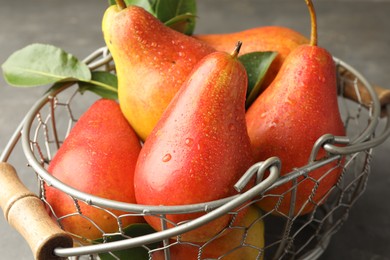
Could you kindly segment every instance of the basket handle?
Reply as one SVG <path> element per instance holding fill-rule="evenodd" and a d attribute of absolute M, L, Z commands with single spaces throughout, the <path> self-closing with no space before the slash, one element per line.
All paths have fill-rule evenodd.
<path fill-rule="evenodd" d="M 48 215 L 42 202 L 35 194 L 28 190 L 20 180 L 13 166 L 4 162 L 0 162 L 0 206 L 8 223 L 12 226 L 22 235 L 29 245 L 34 255 L 34 259 L 40 260 L 53 259 L 64 259 L 54 255 L 54 249 L 60 247 L 64 248 L 73 246 L 73 242 L 71 236 L 61 229 Z"/>
<path fill-rule="evenodd" d="M 358 80 L 356 86 L 353 82 L 354 76 L 349 70 L 341 69 L 340 72 L 341 75 L 352 80 L 349 82 L 345 82 L 346 84 L 344 90 L 344 96 L 358 103 L 360 103 L 366 107 L 369 107 L 372 102 L 371 96 L 364 85 Z M 381 117 L 385 117 L 387 113 L 386 110 L 386 106 L 390 104 L 390 90 L 377 85 L 372 87 L 378 96 L 381 108 Z M 357 90 L 354 88 L 357 87 Z"/>

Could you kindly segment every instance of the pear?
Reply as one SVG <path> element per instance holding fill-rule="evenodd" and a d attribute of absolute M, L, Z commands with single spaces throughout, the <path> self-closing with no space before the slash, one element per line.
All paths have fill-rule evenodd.
<path fill-rule="evenodd" d="M 278 53 L 265 76 L 260 92 L 261 92 L 272 82 L 288 54 L 294 49 L 300 45 L 309 43 L 309 39 L 300 33 L 287 27 L 279 26 L 261 26 L 237 32 L 221 34 L 202 34 L 194 35 L 194 37 L 206 43 L 219 51 L 229 51 L 232 45 L 239 40 L 245 43 L 240 51 L 240 56 L 247 53 L 261 51 L 259 52 L 273 51 Z"/>
<path fill-rule="evenodd" d="M 332 134 L 338 136 L 345 136 L 345 131 L 338 107 L 337 97 L 336 68 L 331 54 L 324 48 L 317 46 L 317 31 L 315 10 L 310 0 L 306 0 L 311 16 L 311 40 L 309 44 L 299 46 L 288 55 L 275 79 L 271 84 L 254 102 L 249 108 L 246 114 L 246 120 L 252 148 L 256 161 L 262 161 L 273 156 L 280 157 L 282 164 L 282 175 L 287 174 L 297 167 L 301 167 L 307 164 L 313 146 L 317 139 L 325 134 Z M 295 215 L 300 215 L 308 213 L 314 209 L 315 205 L 324 202 L 328 191 L 338 180 L 341 170 L 336 164 L 328 164 L 308 174 L 310 178 L 303 180 L 299 177 L 298 182 L 302 181 L 297 189 L 295 206 L 291 211 Z M 270 190 L 268 194 L 275 194 L 280 196 L 264 196 L 258 205 L 266 211 L 272 211 L 276 214 L 289 214 L 292 182 L 286 184 Z M 326 156 L 323 150 L 317 155 L 321 157 Z M 316 189 L 315 194 L 309 199 L 314 188 Z"/>
<path fill-rule="evenodd" d="M 117 5 L 110 6 L 105 12 L 102 22 L 102 28 L 105 41 L 115 63 L 118 80 L 118 97 L 121 109 L 127 119 L 141 139 L 145 140 L 150 133 L 169 103 L 197 62 L 206 55 L 215 50 L 211 47 L 191 37 L 178 32 L 166 26 L 143 8 L 131 5 L 126 8 L 119 0 Z"/>
<path fill-rule="evenodd" d="M 113 200 L 130 203 L 136 203 L 133 183 L 135 167 L 141 147 L 140 142 L 134 131 L 124 117 L 116 101 L 107 99 L 99 99 L 81 116 L 49 164 L 48 171 L 55 177 L 67 185 L 86 193 Z M 102 232 L 111 233 L 119 230 L 117 217 L 128 213 L 118 210 L 111 210 L 111 212 L 79 202 L 79 208 L 76 207 L 75 202 L 69 195 L 51 186 L 45 186 L 45 198 L 50 206 L 49 213 L 55 220 L 59 219 L 62 228 L 79 238 L 94 240 L 103 236 Z M 121 217 L 122 228 L 134 223 L 144 222 L 143 218 L 138 216 Z M 77 215 L 78 209 L 82 214 Z"/>
<path fill-rule="evenodd" d="M 238 47 L 232 55 L 224 52 L 214 52 L 208 55 L 198 63 L 169 105 L 150 135 L 146 140 L 140 154 L 137 164 L 134 178 L 135 192 L 137 203 L 149 205 L 184 205 L 211 201 L 237 194 L 233 186 L 250 166 L 254 163 L 245 121 L 245 103 L 247 76 L 244 66 L 236 58 L 238 51 Z M 181 236 L 184 241 L 202 242 L 207 240 L 222 230 L 229 222 L 232 216 L 226 215 Z M 167 215 L 168 227 L 172 227 L 171 222 L 178 223 L 198 217 L 205 213 L 189 213 L 176 215 Z M 145 216 L 146 221 L 157 230 L 161 230 L 161 223 L 160 218 L 152 216 Z"/>
<path fill-rule="evenodd" d="M 252 205 L 248 207 L 248 211 L 244 218 L 236 225 L 233 225 L 232 230 L 226 235 L 217 237 L 211 241 L 205 243 L 177 244 L 169 247 L 171 260 L 197 260 L 201 253 L 201 259 L 216 259 L 231 260 L 249 260 L 253 259 L 264 260 L 264 252 L 262 255 L 258 249 L 263 249 L 265 244 L 264 229 L 264 222 L 262 218 L 261 211 L 256 206 Z M 160 250 L 152 254 L 154 260 L 165 260 L 164 251 Z M 245 240 L 245 246 L 242 245 L 244 238 Z"/>

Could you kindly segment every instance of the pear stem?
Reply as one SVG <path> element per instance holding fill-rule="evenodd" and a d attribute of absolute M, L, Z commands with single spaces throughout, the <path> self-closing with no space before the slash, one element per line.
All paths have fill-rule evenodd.
<path fill-rule="evenodd" d="M 317 21 L 315 9 L 311 0 L 305 0 L 308 7 L 311 18 L 311 28 L 310 45 L 313 46 L 317 46 L 318 42 L 317 35 Z"/>
<path fill-rule="evenodd" d="M 242 42 L 240 41 L 238 41 L 234 50 L 231 54 L 232 58 L 236 58 L 238 55 L 240 51 L 242 44 Z"/>
<path fill-rule="evenodd" d="M 117 5 L 121 11 L 122 10 L 125 9 L 127 7 L 125 1 L 123 0 L 115 0 Z"/>

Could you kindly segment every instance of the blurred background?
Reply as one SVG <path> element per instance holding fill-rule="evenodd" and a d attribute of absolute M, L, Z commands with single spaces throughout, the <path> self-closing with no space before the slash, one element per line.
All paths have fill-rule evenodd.
<path fill-rule="evenodd" d="M 107 6 L 107 1 L 85 0 L 81 1 L 39 0 L 29 1 L 25 0 L 13 1 L 0 0 L 0 63 L 4 62 L 11 53 L 31 43 L 48 43 L 59 47 L 81 59 L 104 44 L 101 31 L 101 18 Z M 314 0 L 318 21 L 319 45 L 326 48 L 335 56 L 347 62 L 363 74 L 372 83 L 390 89 L 390 0 Z M 349 259 L 362 260 L 370 259 L 381 260 L 390 259 L 390 204 L 387 200 L 390 196 L 390 139 L 375 149 L 371 168 L 372 172 L 365 192 L 352 209 L 348 221 L 332 239 L 327 249 L 320 259 Z M 238 31 L 258 26 L 271 25 L 280 25 L 289 27 L 309 37 L 310 22 L 304 0 L 239 0 L 199 0 L 196 33 L 221 33 Z M 1 76 L 0 81 L 0 151 L 2 151 L 21 120 L 37 99 L 45 92 L 47 88 L 15 88 L 8 86 Z M 6 222 L 4 218 L 0 216 L 0 259 L 32 259 L 32 255 L 25 241 Z M 23 181 L 33 189 L 35 184 L 30 171 L 25 170 L 26 161 L 18 145 L 13 153 L 10 162 L 14 165 L 22 168 L 19 173 Z"/>

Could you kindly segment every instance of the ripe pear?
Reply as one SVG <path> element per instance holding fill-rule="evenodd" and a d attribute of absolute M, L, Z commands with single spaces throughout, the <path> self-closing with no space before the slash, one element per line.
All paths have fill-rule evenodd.
<path fill-rule="evenodd" d="M 246 114 L 247 125 L 253 151 L 256 160 L 261 161 L 273 156 L 280 157 L 282 164 L 282 175 L 287 174 L 297 167 L 301 167 L 307 164 L 313 146 L 317 139 L 325 134 L 332 134 L 338 136 L 345 136 L 344 126 L 340 115 L 337 98 L 336 69 L 332 56 L 327 50 L 317 45 L 316 18 L 314 8 L 311 2 L 306 0 L 310 11 L 312 32 L 310 44 L 299 46 L 288 55 L 274 81 L 255 101 L 250 107 Z M 309 173 L 310 178 L 300 183 L 297 190 L 295 207 L 293 211 L 295 216 L 311 212 L 316 204 L 320 204 L 327 192 L 338 180 L 341 170 L 336 164 L 326 164 L 328 165 Z M 270 194 L 284 195 L 283 200 L 275 213 L 289 214 L 290 204 L 292 181 L 269 191 Z M 278 201 L 279 197 L 273 196 L 264 196 L 258 205 L 268 211 L 273 210 Z M 311 201 L 306 204 L 313 189 L 316 185 L 317 180 L 319 185 Z M 323 149 L 318 156 L 322 157 L 326 155 Z M 332 171 L 328 175 L 326 171 Z"/>
<path fill-rule="evenodd" d="M 244 44 L 239 54 L 242 55 L 247 53 L 259 51 L 263 52 L 268 51 L 273 51 L 278 53 L 267 72 L 261 87 L 261 92 L 272 82 L 279 70 L 282 64 L 289 53 L 298 46 L 300 45 L 309 43 L 309 40 L 305 36 L 298 32 L 289 28 L 281 26 L 261 26 L 237 32 L 222 34 L 203 34 L 195 35 L 193 36 L 220 51 L 229 51 L 232 45 L 239 40 L 243 42 Z"/>
<path fill-rule="evenodd" d="M 141 147 L 140 142 L 134 131 L 124 117 L 116 101 L 105 99 L 100 99 L 93 104 L 79 119 L 49 164 L 48 171 L 59 180 L 72 187 L 86 193 L 122 202 L 136 203 L 133 182 L 135 166 Z M 116 210 L 112 210 L 113 215 L 103 210 L 89 206 L 83 202 L 79 202 L 80 210 L 82 215 L 77 214 L 75 203 L 67 194 L 51 186 L 45 185 L 45 194 L 46 200 L 50 206 L 49 213 L 55 219 L 70 215 L 59 220 L 63 229 L 78 237 L 88 240 L 92 240 L 102 237 L 102 232 L 118 232 L 118 220 L 114 217 L 126 213 Z M 145 222 L 141 217 L 125 217 L 121 219 L 123 227 L 134 223 Z M 92 220 L 99 228 L 93 225 Z"/>
<path fill-rule="evenodd" d="M 216 238 L 209 242 L 204 243 L 178 244 L 169 247 L 171 260 L 198 260 L 199 248 L 202 247 L 201 252 L 201 259 L 219 259 L 219 257 L 223 256 L 222 260 L 239 260 L 264 259 L 264 251 L 262 254 L 258 249 L 264 248 L 265 243 L 264 236 L 264 222 L 261 217 L 262 215 L 259 209 L 253 205 L 249 207 L 246 216 L 236 225 L 233 228 L 228 234 Z M 164 260 L 164 252 L 160 250 L 152 254 L 153 260 Z M 245 242 L 245 246 L 241 245 Z"/>
<path fill-rule="evenodd" d="M 136 168 L 134 183 L 137 203 L 151 205 L 184 205 L 211 201 L 237 194 L 233 186 L 253 163 L 253 159 L 246 127 L 245 116 L 245 100 L 247 84 L 247 75 L 244 67 L 236 58 L 238 51 L 238 47 L 232 55 L 224 52 L 215 52 L 208 55 L 198 63 L 168 107 L 152 132 L 145 142 L 140 154 Z M 228 224 L 231 217 L 223 216 L 201 227 L 182 235 L 182 240 L 197 242 L 205 241 L 220 231 Z M 167 219 L 176 223 L 195 218 L 205 213 L 190 213 L 177 215 L 166 215 Z M 155 229 L 161 230 L 160 219 L 152 216 L 145 216 L 146 221 Z"/>
<path fill-rule="evenodd" d="M 112 55 L 115 65 L 118 78 L 118 95 L 120 106 L 125 116 L 141 139 L 145 140 L 150 133 L 169 103 L 197 62 L 206 55 L 215 50 L 206 44 L 191 37 L 178 32 L 166 26 L 143 8 L 136 6 L 121 7 L 117 5 L 112 5 L 106 10 L 102 22 L 102 28 L 105 41 Z"/>

